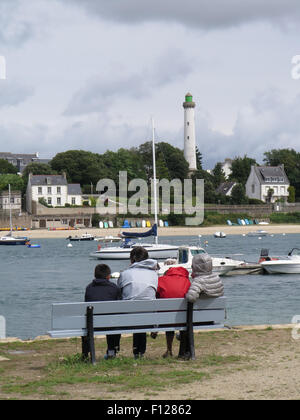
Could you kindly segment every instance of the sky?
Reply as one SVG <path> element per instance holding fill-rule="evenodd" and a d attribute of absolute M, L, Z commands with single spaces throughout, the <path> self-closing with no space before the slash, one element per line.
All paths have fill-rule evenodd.
<path fill-rule="evenodd" d="M 80 149 L 100 153 L 121 148 L 135 147 L 151 139 L 151 118 L 155 119 L 155 141 L 165 141 L 183 150 L 183 103 L 186 92 L 192 93 L 195 104 L 196 144 L 202 155 L 204 169 L 210 169 L 224 159 L 248 155 L 263 164 L 264 152 L 280 148 L 292 148 L 300 152 L 300 80 L 297 76 L 295 56 L 300 55 L 300 0 L 164 0 L 10 0 L 0 0 L 0 68 L 5 63 L 5 79 L 0 69 L 0 151 L 18 153 L 39 153 L 40 158 L 52 158 L 56 153 L 72 149 Z"/>

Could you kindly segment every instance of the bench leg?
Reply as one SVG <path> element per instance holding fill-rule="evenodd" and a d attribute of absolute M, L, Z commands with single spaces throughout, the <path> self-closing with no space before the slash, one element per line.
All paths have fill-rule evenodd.
<path fill-rule="evenodd" d="M 86 319 L 87 325 L 87 340 L 89 348 L 90 355 L 92 364 L 96 364 L 95 355 L 94 335 L 93 320 L 93 306 L 88 306 L 90 307 L 87 307 Z"/>
<path fill-rule="evenodd" d="M 189 302 L 188 302 L 187 307 L 187 327 L 188 343 L 190 355 L 190 359 L 195 360 L 195 351 L 194 342 L 193 323 L 193 303 Z"/>

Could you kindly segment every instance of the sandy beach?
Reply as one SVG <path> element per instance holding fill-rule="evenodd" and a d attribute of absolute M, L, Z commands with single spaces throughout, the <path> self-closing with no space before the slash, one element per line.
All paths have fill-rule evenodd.
<path fill-rule="evenodd" d="M 271 225 L 257 225 L 235 226 L 221 225 L 206 227 L 195 227 L 191 226 L 177 227 L 163 227 L 158 229 L 159 236 L 189 236 L 208 235 L 212 235 L 217 231 L 222 231 L 226 233 L 226 235 L 232 235 L 236 234 L 239 235 L 253 231 L 260 230 L 264 230 L 271 234 L 287 234 L 300 233 L 300 224 L 275 224 Z M 33 230 L 29 230 L 25 232 L 17 232 L 18 237 L 24 234 L 31 239 L 54 238 L 66 238 L 70 236 L 80 235 L 87 232 L 98 237 L 107 236 L 111 235 L 115 236 L 124 231 L 145 232 L 150 228 L 134 228 L 130 229 L 114 228 L 107 229 L 93 228 L 84 228 L 86 229 L 74 230 L 49 230 L 45 229 Z"/>

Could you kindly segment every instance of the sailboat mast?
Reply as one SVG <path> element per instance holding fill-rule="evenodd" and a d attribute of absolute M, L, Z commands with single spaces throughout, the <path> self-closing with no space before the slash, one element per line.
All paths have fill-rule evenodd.
<path fill-rule="evenodd" d="M 12 235 L 12 216 L 11 201 L 11 186 L 10 184 L 8 185 L 9 189 L 9 205 L 10 221 L 10 235 Z"/>
<path fill-rule="evenodd" d="M 155 223 L 157 227 L 158 225 L 158 218 L 157 197 L 157 187 L 156 170 L 156 166 L 155 147 L 155 136 L 154 121 L 152 116 L 152 144 L 153 164 L 153 174 L 154 194 L 154 205 Z M 158 235 L 156 235 L 155 238 L 155 243 L 158 244 Z"/>

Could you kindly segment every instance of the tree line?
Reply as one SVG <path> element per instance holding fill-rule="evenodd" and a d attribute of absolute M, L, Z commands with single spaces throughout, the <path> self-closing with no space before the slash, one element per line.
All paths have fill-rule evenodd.
<path fill-rule="evenodd" d="M 29 173 L 51 175 L 65 172 L 69 183 L 80 183 L 83 193 L 88 194 L 95 193 L 96 186 L 99 179 L 108 178 L 113 180 L 118 188 L 119 171 L 127 171 L 128 183 L 133 179 L 140 178 L 149 182 L 153 176 L 152 151 L 152 141 L 142 143 L 139 147 L 127 149 L 121 148 L 115 152 L 110 151 L 100 154 L 82 150 L 71 150 L 59 153 L 47 164 L 34 162 L 30 163 L 25 169 L 22 176 L 17 175 L 17 169 L 6 160 L 0 159 L 0 191 L 6 189 L 9 183 L 13 189 L 20 190 L 25 194 Z M 232 161 L 231 173 L 227 180 L 220 163 L 217 163 L 210 174 L 202 168 L 202 153 L 197 149 L 196 153 L 197 161 L 197 171 L 192 177 L 205 180 L 205 203 L 240 204 L 247 204 L 249 200 L 245 194 L 245 185 L 251 169 L 251 165 L 258 165 L 256 160 L 247 156 L 241 157 L 235 157 Z M 189 170 L 183 151 L 165 142 L 160 142 L 155 145 L 156 161 L 156 174 L 158 179 L 178 179 L 183 180 L 187 178 Z M 293 199 L 300 200 L 300 154 L 293 149 L 274 149 L 264 153 L 263 165 L 274 166 L 283 164 L 293 190 Z M 216 192 L 217 187 L 226 180 L 233 181 L 237 184 L 233 189 L 231 198 Z"/>

